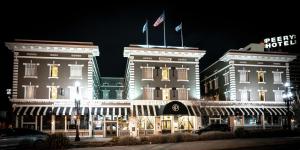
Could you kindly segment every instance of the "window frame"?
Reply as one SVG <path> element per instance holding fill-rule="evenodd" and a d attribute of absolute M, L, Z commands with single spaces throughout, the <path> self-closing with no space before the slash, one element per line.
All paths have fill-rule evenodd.
<path fill-rule="evenodd" d="M 58 73 L 59 75 L 59 68 L 60 64 L 55 64 L 55 62 L 51 63 L 53 64 L 47 64 L 48 67 L 49 65 L 49 74 L 48 79 L 54 78 L 52 79 L 58 79 L 59 77 Z M 53 66 L 57 66 L 57 71 L 58 69 L 57 74 L 57 76 L 56 77 L 52 76 L 52 71 L 53 67 L 52 69 Z"/>
<path fill-rule="evenodd" d="M 175 68 L 177 72 L 177 82 L 178 81 L 188 82 L 189 81 L 188 76 L 188 72 L 189 68 L 183 67 L 184 66 L 180 67 L 177 67 Z M 179 74 L 178 70 L 185 70 L 185 79 L 178 79 L 179 78 Z"/>
<path fill-rule="evenodd" d="M 144 81 L 153 81 L 154 80 L 153 75 L 153 71 L 155 67 L 151 66 L 148 66 L 148 63 L 147 66 L 143 66 L 139 67 L 142 69 L 142 75 L 141 80 Z M 144 69 L 151 69 L 151 78 L 143 78 L 145 77 L 144 73 Z"/>
<path fill-rule="evenodd" d="M 240 81 L 238 82 L 243 83 L 250 83 L 250 75 L 249 75 L 251 71 L 250 70 L 246 70 L 245 69 L 241 70 L 238 70 L 240 76 L 238 77 L 240 77 Z M 242 81 L 242 73 L 245 73 L 245 81 Z"/>
<path fill-rule="evenodd" d="M 83 79 L 83 69 L 82 68 L 85 66 L 82 64 L 77 64 L 77 62 L 74 64 L 68 64 L 68 65 L 70 68 L 70 74 L 69 79 Z M 80 67 L 81 69 L 81 73 L 80 76 L 72 76 L 72 71 L 75 71 L 71 68 L 74 67 Z"/>
<path fill-rule="evenodd" d="M 38 78 L 38 66 L 41 64 L 37 63 L 33 63 L 31 59 L 29 63 L 23 63 L 25 69 L 24 70 L 24 78 Z M 35 66 L 35 75 L 26 75 L 26 72 L 30 72 L 28 69 L 33 69 L 28 67 L 29 66 Z M 31 74 L 33 73 L 29 73 Z"/>

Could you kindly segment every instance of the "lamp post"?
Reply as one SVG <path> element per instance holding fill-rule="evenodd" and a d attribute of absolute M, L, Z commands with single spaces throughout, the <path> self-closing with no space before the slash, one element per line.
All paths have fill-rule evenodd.
<path fill-rule="evenodd" d="M 79 127 L 77 119 L 78 120 L 80 116 L 80 91 L 79 86 L 80 86 L 79 82 L 75 82 L 75 91 L 76 89 L 75 93 L 76 91 L 75 97 L 75 101 L 76 117 L 75 122 L 76 130 L 76 134 L 75 141 L 80 141 L 79 132 Z"/>
<path fill-rule="evenodd" d="M 287 109 L 287 126 L 288 130 L 291 130 L 291 113 L 290 109 L 291 103 L 293 100 L 292 96 L 293 96 L 289 88 L 290 88 L 290 82 L 289 84 L 288 82 L 284 84 L 285 88 L 285 94 L 284 92 L 283 97 L 286 103 Z"/>

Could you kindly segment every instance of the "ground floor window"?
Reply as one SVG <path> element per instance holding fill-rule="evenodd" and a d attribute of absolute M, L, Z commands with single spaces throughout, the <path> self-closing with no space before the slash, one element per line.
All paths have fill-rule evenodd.
<path fill-rule="evenodd" d="M 65 116 L 55 116 L 55 129 L 65 129 Z"/>
<path fill-rule="evenodd" d="M 234 122 L 235 120 L 235 125 L 238 126 L 243 126 L 243 116 L 236 116 Z"/>
<path fill-rule="evenodd" d="M 90 116 L 85 116 L 81 115 L 80 118 L 80 129 L 88 129 L 88 123 L 89 119 L 88 121 L 89 117 Z"/>
<path fill-rule="evenodd" d="M 281 125 L 282 123 L 282 117 L 280 116 L 265 116 L 265 124 L 270 126 Z"/>
<path fill-rule="evenodd" d="M 244 116 L 244 125 L 247 126 L 252 126 L 261 125 L 260 116 Z"/>
<path fill-rule="evenodd" d="M 42 122 L 43 124 L 42 128 L 43 126 L 43 130 L 51 130 L 51 115 L 45 115 L 47 116 L 43 116 Z"/>

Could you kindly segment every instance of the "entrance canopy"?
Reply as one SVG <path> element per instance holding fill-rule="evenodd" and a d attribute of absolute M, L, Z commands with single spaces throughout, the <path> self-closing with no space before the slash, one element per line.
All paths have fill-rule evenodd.
<path fill-rule="evenodd" d="M 186 106 L 182 103 L 178 101 L 173 101 L 169 103 L 165 105 L 165 106 L 162 111 L 162 115 L 189 115 L 189 112 Z"/>

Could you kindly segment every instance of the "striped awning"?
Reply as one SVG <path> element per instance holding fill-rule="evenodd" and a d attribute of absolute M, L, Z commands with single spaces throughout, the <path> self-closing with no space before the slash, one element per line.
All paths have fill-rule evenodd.
<path fill-rule="evenodd" d="M 121 116 L 125 116 L 130 114 L 130 108 L 122 107 L 93 107 L 91 113 L 93 115 L 112 115 Z"/>
<path fill-rule="evenodd" d="M 52 113 L 52 107 L 37 107 L 39 106 L 35 107 L 31 106 L 25 107 L 27 106 L 22 106 L 20 107 L 15 107 L 14 111 L 13 112 L 17 115 L 30 115 L 34 116 L 39 115 L 37 116 L 42 115 L 44 115 L 42 116 L 48 115 Z"/>

